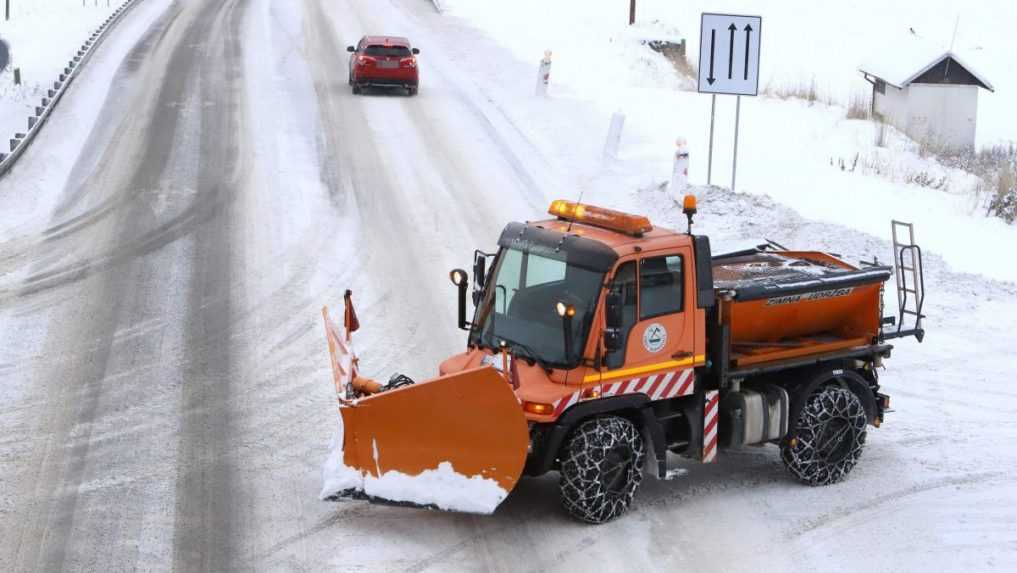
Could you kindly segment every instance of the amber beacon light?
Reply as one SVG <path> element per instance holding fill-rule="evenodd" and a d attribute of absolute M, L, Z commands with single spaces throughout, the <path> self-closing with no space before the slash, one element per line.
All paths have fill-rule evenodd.
<path fill-rule="evenodd" d="M 654 228 L 647 217 L 622 212 L 596 206 L 586 205 L 559 199 L 552 202 L 547 212 L 563 220 L 587 224 L 636 236 L 640 236 Z"/>

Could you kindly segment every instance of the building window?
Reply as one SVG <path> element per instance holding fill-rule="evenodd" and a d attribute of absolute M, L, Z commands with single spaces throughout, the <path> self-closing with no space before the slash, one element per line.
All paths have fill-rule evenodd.
<path fill-rule="evenodd" d="M 875 85 L 875 91 L 880 94 L 885 95 L 886 82 L 880 79 L 877 79 Z"/>

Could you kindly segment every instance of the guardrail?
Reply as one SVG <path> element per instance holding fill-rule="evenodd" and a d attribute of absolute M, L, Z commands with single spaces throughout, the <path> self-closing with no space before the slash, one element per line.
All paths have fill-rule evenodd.
<path fill-rule="evenodd" d="M 52 88 L 47 90 L 47 95 L 41 101 L 41 105 L 35 107 L 34 114 L 28 117 L 26 131 L 16 133 L 10 140 L 10 152 L 0 154 L 0 178 L 6 175 L 25 151 L 38 133 L 72 82 L 106 37 L 108 33 L 126 14 L 133 6 L 143 0 L 125 0 L 92 34 L 72 58 L 54 83 Z"/>

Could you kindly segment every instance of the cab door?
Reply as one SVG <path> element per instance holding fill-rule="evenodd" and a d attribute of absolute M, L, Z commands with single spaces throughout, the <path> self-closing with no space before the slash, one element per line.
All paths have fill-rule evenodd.
<path fill-rule="evenodd" d="M 691 367 L 693 362 L 694 298 L 688 287 L 693 259 L 690 248 L 683 248 L 665 253 L 646 253 L 633 260 L 624 262 L 617 268 L 611 289 L 621 295 L 622 309 L 621 345 L 619 349 L 605 356 L 606 371 L 602 372 L 602 382 L 632 381 L 627 390 L 637 389 L 654 397 L 659 394 L 662 377 L 653 378 L 656 374 Z"/>

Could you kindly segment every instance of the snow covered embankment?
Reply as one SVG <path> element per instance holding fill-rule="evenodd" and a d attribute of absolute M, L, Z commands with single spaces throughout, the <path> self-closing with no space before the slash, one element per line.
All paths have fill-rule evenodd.
<path fill-rule="evenodd" d="M 12 2 L 10 20 L 0 20 L 0 37 L 9 45 L 11 60 L 8 66 L 0 75 L 0 135 L 12 138 L 16 132 L 26 132 L 28 119 L 44 97 L 85 40 L 123 4 L 122 0 L 111 2 L 80 2 L 76 0 L 33 0 L 29 2 Z M 15 69 L 19 69 L 21 85 L 15 83 Z M 4 145 L 2 153 L 9 149 Z"/>

